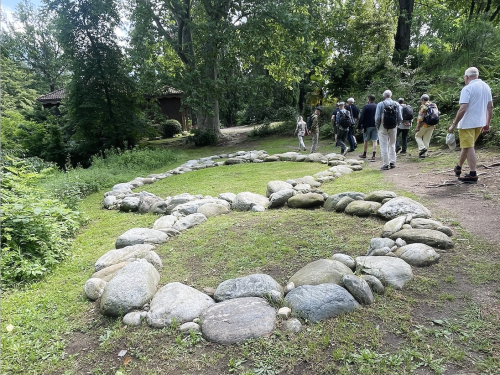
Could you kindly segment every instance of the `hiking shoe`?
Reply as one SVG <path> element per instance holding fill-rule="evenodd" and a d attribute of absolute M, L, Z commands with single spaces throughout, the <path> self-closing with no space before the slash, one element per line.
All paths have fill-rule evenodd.
<path fill-rule="evenodd" d="M 455 172 L 456 177 L 460 177 L 462 171 L 460 166 L 457 165 L 454 169 L 454 174 Z"/>
<path fill-rule="evenodd" d="M 384 165 L 379 169 L 384 170 L 389 170 L 389 168 L 390 170 L 389 165 Z"/>
<path fill-rule="evenodd" d="M 347 149 L 343 149 L 343 151 L 341 148 L 341 155 L 344 156 L 347 154 Z"/>
<path fill-rule="evenodd" d="M 425 148 L 419 151 L 419 155 L 420 157 L 424 156 L 427 151 L 427 149 Z"/>
<path fill-rule="evenodd" d="M 469 174 L 465 174 L 464 177 L 459 177 L 458 180 L 464 183 L 472 184 L 476 184 L 478 180 L 478 176 L 470 176 Z"/>
<path fill-rule="evenodd" d="M 359 158 L 365 159 L 366 158 L 366 154 L 361 154 L 363 155 L 359 155 Z"/>
<path fill-rule="evenodd" d="M 375 162 L 376 160 L 374 156 L 370 158 L 369 161 L 371 162 Z"/>
<path fill-rule="evenodd" d="M 396 167 L 395 163 L 390 163 L 389 165 L 390 169 L 392 169 L 396 168 Z"/>
<path fill-rule="evenodd" d="M 406 150 L 404 150 L 400 152 L 401 156 L 403 154 L 406 154 Z"/>
<path fill-rule="evenodd" d="M 397 147 L 396 149 L 396 153 L 398 153 L 401 149 L 401 147 Z"/>

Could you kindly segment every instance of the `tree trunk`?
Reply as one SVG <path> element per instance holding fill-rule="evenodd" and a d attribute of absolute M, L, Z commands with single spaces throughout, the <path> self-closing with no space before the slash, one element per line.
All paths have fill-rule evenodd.
<path fill-rule="evenodd" d="M 414 0 L 399 0 L 399 13 L 397 29 L 395 37 L 395 50 L 396 52 L 395 57 L 400 60 L 410 48 L 411 36 L 411 32 L 412 16 L 414 5 Z"/>

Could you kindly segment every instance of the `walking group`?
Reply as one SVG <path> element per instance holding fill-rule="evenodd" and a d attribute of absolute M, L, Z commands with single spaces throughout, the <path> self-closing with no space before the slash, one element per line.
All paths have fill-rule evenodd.
<path fill-rule="evenodd" d="M 349 98 L 346 103 L 339 101 L 331 116 L 331 122 L 333 129 L 335 141 L 335 147 L 340 147 L 342 156 L 355 151 L 357 144 L 355 136 L 355 128 L 357 133 L 363 132 L 363 153 L 358 157 L 375 162 L 378 141 L 382 163 L 381 170 L 387 170 L 396 168 L 397 153 L 406 154 L 407 150 L 408 134 L 412 126 L 414 116 L 412 107 L 406 104 L 403 98 L 393 101 L 391 90 L 387 90 L 382 93 L 383 100 L 375 104 L 375 95 L 368 95 L 366 104 L 361 111 L 354 105 L 354 98 Z M 480 133 L 489 131 L 493 108 L 492 96 L 490 87 L 479 78 L 478 68 L 472 67 L 466 70 L 464 76 L 465 87 L 461 91 L 459 102 L 460 106 L 452 124 L 447 130 L 452 134 L 457 126 L 461 150 L 458 163 L 454 170 L 455 174 L 459 181 L 466 183 L 477 183 L 475 143 Z M 439 122 L 439 112 L 436 104 L 431 102 L 428 94 L 423 94 L 420 99 L 420 106 L 416 122 L 415 137 L 418 147 L 419 158 L 426 158 L 433 132 Z M 319 105 L 305 123 L 302 117 L 298 118 L 295 134 L 299 137 L 299 151 L 307 149 L 302 138 L 310 131 L 312 138 L 310 153 L 315 153 L 318 144 L 319 132 L 323 124 L 321 113 L 322 109 Z M 466 160 L 471 172 L 462 176 L 462 167 Z M 370 141 L 372 146 L 372 157 L 367 156 Z"/>

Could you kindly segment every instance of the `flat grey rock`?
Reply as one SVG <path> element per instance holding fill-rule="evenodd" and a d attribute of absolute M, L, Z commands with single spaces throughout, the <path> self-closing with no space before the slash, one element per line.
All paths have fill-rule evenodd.
<path fill-rule="evenodd" d="M 344 275 L 342 279 L 343 284 L 345 289 L 354 296 L 354 297 L 360 304 L 369 305 L 374 302 L 374 297 L 369 285 L 366 280 L 355 275 Z"/>
<path fill-rule="evenodd" d="M 197 209 L 197 213 L 200 213 L 204 215 L 208 218 L 221 215 L 227 214 L 230 212 L 229 208 L 225 205 L 224 205 L 217 203 L 209 203 L 202 206 Z"/>
<path fill-rule="evenodd" d="M 382 233 L 382 237 L 388 237 L 402 229 L 402 228 L 406 221 L 406 216 L 399 216 L 385 223 L 383 229 Z"/>
<path fill-rule="evenodd" d="M 415 218 L 428 218 L 432 216 L 429 210 L 421 204 L 409 198 L 405 197 L 397 197 L 392 199 L 386 203 L 382 205 L 378 211 L 378 215 L 387 220 L 393 219 L 399 216 L 410 214 Z"/>
<path fill-rule="evenodd" d="M 395 241 L 393 239 L 387 238 L 383 238 L 377 237 L 379 238 L 372 238 L 370 241 L 370 250 L 378 249 L 380 248 L 387 247 L 391 248 L 395 245 Z"/>
<path fill-rule="evenodd" d="M 352 270 L 344 264 L 338 261 L 331 259 L 319 259 L 308 264 L 298 271 L 290 278 L 289 283 L 292 282 L 297 287 L 303 285 L 315 285 L 327 283 L 340 284 L 342 283 L 342 277 L 346 274 L 353 274 Z"/>
<path fill-rule="evenodd" d="M 129 261 L 133 261 L 137 259 L 145 258 L 147 254 L 154 249 L 154 246 L 149 244 L 136 244 L 138 245 L 127 246 L 122 248 L 111 250 L 103 255 L 95 262 L 94 267 L 96 272 L 108 267 L 114 265 L 118 263 Z M 156 270 L 161 271 L 161 266 Z M 160 264 L 161 264 L 161 260 L 159 260 Z"/>
<path fill-rule="evenodd" d="M 350 256 L 346 254 L 336 253 L 337 254 L 333 254 L 332 259 L 338 261 L 342 263 L 348 267 L 352 270 L 354 270 L 356 266 L 355 260 Z"/>
<path fill-rule="evenodd" d="M 158 230 L 162 230 L 168 228 L 172 228 L 175 223 L 178 219 L 176 216 L 170 215 L 165 215 L 167 216 L 163 216 L 158 219 L 157 219 L 153 225 L 153 229 Z"/>
<path fill-rule="evenodd" d="M 325 210 L 330 211 L 336 210 L 335 209 L 337 204 L 342 198 L 346 197 L 346 196 L 351 198 L 354 200 L 364 200 L 365 194 L 360 192 L 342 192 L 344 193 L 339 193 L 331 195 L 326 199 L 324 206 Z"/>
<path fill-rule="evenodd" d="M 202 325 L 202 334 L 207 341 L 228 345 L 238 343 L 248 339 L 261 337 L 269 334 L 274 330 L 276 321 L 276 311 L 264 299 L 256 297 L 246 297 L 223 301 L 212 306 L 203 313 L 201 317 Z"/>
<path fill-rule="evenodd" d="M 367 282 L 371 289 L 373 293 L 381 294 L 381 295 L 385 293 L 385 288 L 380 280 L 376 277 L 371 275 L 368 275 L 364 274 L 366 275 L 361 275 L 360 277 Z"/>
<path fill-rule="evenodd" d="M 149 311 L 146 317 L 147 324 L 156 328 L 163 328 L 171 325 L 174 320 L 181 324 L 192 320 L 200 316 L 206 309 L 215 304 L 214 300 L 206 294 L 191 287 L 178 282 L 174 282 L 166 285 L 159 289 L 151 301 Z"/>
<path fill-rule="evenodd" d="M 347 290 L 336 284 L 327 283 L 318 285 L 303 285 L 296 288 L 289 292 L 285 298 L 285 302 L 292 310 L 294 315 L 311 321 L 316 322 L 335 316 L 353 311 L 361 306 Z"/>
<path fill-rule="evenodd" d="M 124 315 L 133 310 L 139 309 L 151 299 L 157 291 L 157 287 L 160 277 L 159 273 L 151 264 L 144 260 L 140 260 L 131 263 L 120 270 L 113 279 L 108 282 L 101 297 L 100 310 L 103 315 L 112 316 L 117 316 Z"/>
<path fill-rule="evenodd" d="M 92 278 L 98 278 L 103 280 L 107 282 L 111 280 L 117 273 L 120 269 L 124 267 L 130 263 L 129 261 L 125 261 L 111 265 L 96 272 L 92 275 Z"/>
<path fill-rule="evenodd" d="M 339 200 L 335 207 L 335 211 L 338 212 L 344 212 L 346 208 L 350 203 L 354 201 L 354 199 L 348 196 L 345 196 Z"/>
<path fill-rule="evenodd" d="M 118 237 L 116 241 L 115 246 L 117 249 L 129 246 L 140 244 L 149 244 L 158 245 L 163 243 L 168 240 L 168 236 L 164 233 L 160 231 L 152 229 L 146 228 L 134 228 L 127 231 L 123 234 Z"/>
<path fill-rule="evenodd" d="M 315 193 L 308 193 L 304 194 L 297 194 L 292 197 L 288 199 L 287 203 L 290 208 L 312 208 L 322 206 L 324 203 L 324 198 L 321 194 Z"/>
<path fill-rule="evenodd" d="M 417 267 L 426 267 L 439 262 L 441 256 L 432 247 L 425 244 L 418 243 L 414 243 L 404 246 L 403 246 L 396 250 L 395 254 L 406 262 L 412 266 Z"/>
<path fill-rule="evenodd" d="M 403 229 L 395 233 L 389 237 L 394 239 L 401 238 L 409 244 L 414 243 L 422 243 L 428 245 L 432 247 L 436 247 L 442 249 L 450 249 L 454 247 L 453 241 L 445 234 L 439 231 L 427 229 Z"/>
<path fill-rule="evenodd" d="M 283 297 L 283 289 L 281 285 L 269 275 L 263 274 L 253 274 L 248 276 L 227 280 L 221 283 L 217 288 L 214 295 L 214 299 L 218 302 L 230 299 L 246 297 L 258 297 L 265 298 L 266 296 L 277 302 L 281 301 Z"/>
<path fill-rule="evenodd" d="M 120 206 L 120 211 L 127 212 L 136 212 L 138 209 L 140 201 L 140 197 L 126 197 L 121 201 Z"/>
<path fill-rule="evenodd" d="M 154 205 L 165 201 L 161 198 L 156 196 L 145 196 L 141 197 L 140 202 L 138 208 L 138 212 L 144 214 L 149 212 Z"/>
<path fill-rule="evenodd" d="M 348 204 L 344 212 L 347 214 L 360 217 L 364 217 L 374 215 L 376 215 L 381 205 L 380 203 L 371 201 L 365 201 L 355 200 Z"/>
<path fill-rule="evenodd" d="M 232 193 L 222 193 L 218 195 L 218 199 L 222 199 L 226 201 L 231 204 L 233 204 L 232 203 L 236 197 L 236 194 Z"/>
<path fill-rule="evenodd" d="M 393 287 L 396 289 L 402 289 L 407 282 L 413 279 L 413 274 L 410 265 L 401 259 L 396 257 L 382 256 L 362 256 L 356 258 L 357 270 L 364 274 L 372 275 L 379 279 L 384 285 Z"/>

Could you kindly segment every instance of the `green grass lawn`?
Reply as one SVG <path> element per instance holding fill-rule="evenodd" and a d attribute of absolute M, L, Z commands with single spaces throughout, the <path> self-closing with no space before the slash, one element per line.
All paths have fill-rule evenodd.
<path fill-rule="evenodd" d="M 499 286 L 498 263 L 487 261 L 489 246 L 455 226 L 459 240 L 454 251 L 444 254 L 442 262 L 430 268 L 414 269 L 415 279 L 402 291 L 389 290 L 372 304 L 353 313 L 314 324 L 305 321 L 302 333 L 288 334 L 278 328 L 269 336 L 229 346 L 207 343 L 199 335 L 181 336 L 174 326 L 159 330 L 145 326 L 134 328 L 123 325 L 120 320 L 101 316 L 98 305 L 86 299 L 82 287 L 92 274 L 94 262 L 102 255 L 113 248 L 116 238 L 126 230 L 136 227 L 151 227 L 157 217 L 101 209 L 102 191 L 85 199 L 80 206 L 88 220 L 74 241 L 71 257 L 42 281 L 19 290 L 3 292 L 1 308 L 2 374 L 331 374 L 450 374 L 467 373 L 500 374 L 500 323 L 497 315 L 485 313 L 470 297 L 483 287 Z M 224 280 L 254 273 L 268 273 L 284 286 L 289 277 L 308 262 L 340 252 L 354 256 L 365 255 L 371 238 L 380 235 L 383 222 L 376 218 L 358 218 L 322 210 L 296 210 L 284 208 L 260 213 L 236 212 L 213 218 L 156 248 L 164 264 L 160 285 L 177 280 L 196 288 L 215 287 Z M 217 167 L 171 177 L 141 188 L 162 197 L 185 193 L 216 196 L 220 193 L 249 191 L 265 195 L 267 182 L 311 175 L 328 167 L 315 163 L 277 162 Z M 296 137 L 273 137 L 225 149 L 209 147 L 198 149 L 185 148 L 177 152 L 178 162 L 155 171 L 144 171 L 144 175 L 166 171 L 190 159 L 241 150 L 263 149 L 271 153 L 295 150 Z M 367 192 L 394 188 L 383 181 L 380 171 L 373 166 L 323 185 L 320 189 L 329 194 L 347 191 Z M 334 147 L 327 141 L 322 141 L 320 152 L 332 152 Z M 125 361 L 116 355 L 124 348 L 130 358 Z M 412 192 L 397 191 L 398 194 L 416 198 Z"/>

